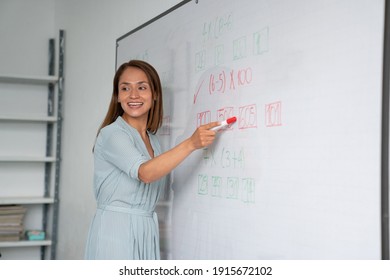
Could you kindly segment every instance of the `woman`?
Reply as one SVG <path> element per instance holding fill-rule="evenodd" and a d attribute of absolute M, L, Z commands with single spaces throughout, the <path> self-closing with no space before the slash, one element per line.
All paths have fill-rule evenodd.
<path fill-rule="evenodd" d="M 85 259 L 160 259 L 159 237 L 157 219 L 154 209 L 165 183 L 165 176 L 169 173 L 189 155 L 196 150 L 210 145 L 215 140 L 215 132 L 209 129 L 218 125 L 218 121 L 200 127 L 187 139 L 169 151 L 161 154 L 161 147 L 155 134 L 161 125 L 163 116 L 162 103 L 162 89 L 159 77 L 155 69 L 149 64 L 143 61 L 132 60 L 119 67 L 114 77 L 113 86 L 113 93 L 107 114 L 99 130 L 94 149 L 94 191 L 97 202 L 97 210 L 91 224 L 86 247 Z"/>

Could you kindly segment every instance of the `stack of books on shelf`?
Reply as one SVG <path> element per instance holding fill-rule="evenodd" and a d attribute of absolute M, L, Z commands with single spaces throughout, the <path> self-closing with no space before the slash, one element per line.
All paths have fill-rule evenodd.
<path fill-rule="evenodd" d="M 0 241 L 18 241 L 23 238 L 24 230 L 23 224 L 24 218 L 26 212 L 26 208 L 20 205 L 0 205 Z"/>

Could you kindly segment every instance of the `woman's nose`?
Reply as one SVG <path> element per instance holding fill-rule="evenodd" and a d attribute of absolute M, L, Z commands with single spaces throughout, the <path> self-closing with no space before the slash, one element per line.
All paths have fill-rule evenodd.
<path fill-rule="evenodd" d="M 138 88 L 133 88 L 135 89 L 131 89 L 129 92 L 129 96 L 132 98 L 137 98 L 139 97 L 139 93 L 137 89 Z"/>

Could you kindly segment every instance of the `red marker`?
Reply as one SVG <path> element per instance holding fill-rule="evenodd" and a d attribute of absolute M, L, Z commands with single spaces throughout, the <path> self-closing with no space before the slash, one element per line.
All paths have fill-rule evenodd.
<path fill-rule="evenodd" d="M 217 126 L 210 129 L 210 130 L 217 131 L 226 127 L 234 123 L 235 121 L 236 123 L 237 118 L 235 117 L 230 117 L 232 118 L 228 118 L 228 119 L 221 122 L 220 125 Z"/>

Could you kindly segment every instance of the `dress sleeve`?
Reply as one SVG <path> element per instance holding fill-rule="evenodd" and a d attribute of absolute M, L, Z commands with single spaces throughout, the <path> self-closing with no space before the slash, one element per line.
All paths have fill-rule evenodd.
<path fill-rule="evenodd" d="M 133 178 L 139 180 L 138 176 L 138 172 L 140 165 L 148 160 L 137 147 L 134 140 L 133 136 L 129 133 L 123 130 L 119 129 L 108 131 L 102 131 L 102 146 L 101 146 L 103 158 Z"/>

